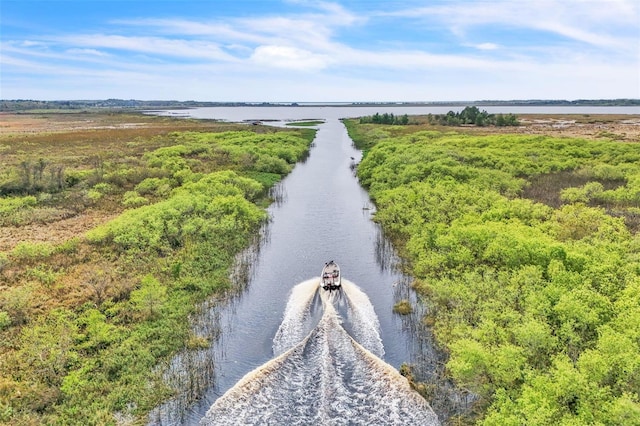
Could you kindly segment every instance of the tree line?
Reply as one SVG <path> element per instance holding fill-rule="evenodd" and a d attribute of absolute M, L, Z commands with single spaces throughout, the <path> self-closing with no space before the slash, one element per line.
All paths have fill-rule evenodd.
<path fill-rule="evenodd" d="M 501 127 L 504 126 L 518 126 L 519 124 L 516 114 L 490 114 L 485 110 L 481 110 L 475 106 L 468 106 L 459 112 L 450 111 L 446 114 L 429 114 L 428 119 L 429 123 L 447 126 L 455 126 L 468 125 L 485 126 L 492 125 Z"/>
<path fill-rule="evenodd" d="M 370 123 L 377 124 L 400 125 L 405 125 L 409 124 L 409 118 L 407 114 L 400 116 L 395 115 L 392 113 L 385 113 L 381 114 L 376 112 L 374 115 L 368 116 L 364 116 L 360 118 L 360 123 L 363 124 Z"/>

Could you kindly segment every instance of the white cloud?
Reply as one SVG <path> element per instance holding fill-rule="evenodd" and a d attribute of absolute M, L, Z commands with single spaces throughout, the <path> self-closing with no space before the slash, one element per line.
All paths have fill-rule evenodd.
<path fill-rule="evenodd" d="M 483 43 L 472 46 L 479 50 L 495 50 L 499 49 L 499 45 L 492 43 L 486 42 L 488 43 Z"/>
<path fill-rule="evenodd" d="M 478 2 L 449 2 L 438 5 L 406 9 L 390 12 L 383 12 L 378 15 L 401 17 L 413 19 L 432 19 L 447 26 L 452 33 L 464 38 L 468 30 L 485 25 L 499 25 L 504 29 L 530 29 L 544 31 L 562 36 L 572 40 L 600 47 L 625 50 L 637 40 L 638 33 L 637 28 L 640 21 L 640 4 L 633 0 L 544 0 L 528 1 L 494 0 Z"/>
<path fill-rule="evenodd" d="M 257 47 L 251 57 L 251 61 L 261 65 L 286 69 L 311 71 L 320 70 L 326 68 L 329 62 L 329 58 L 325 55 L 315 54 L 306 50 L 288 46 L 267 45 Z"/>
<path fill-rule="evenodd" d="M 109 56 L 107 53 L 100 51 L 96 49 L 90 49 L 72 48 L 65 51 L 68 53 L 74 55 L 81 55 L 98 56 L 100 57 Z"/>
<path fill-rule="evenodd" d="M 25 40 L 20 43 L 20 45 L 23 47 L 28 47 L 26 48 L 33 47 L 47 47 L 47 44 L 41 41 Z"/>
<path fill-rule="evenodd" d="M 96 49 L 100 48 L 105 49 L 122 50 L 140 53 L 198 59 L 215 59 L 229 61 L 233 61 L 234 57 L 225 52 L 219 45 L 213 42 L 196 40 L 164 38 L 160 37 L 147 37 L 95 34 L 87 34 L 83 35 L 76 35 L 57 38 L 52 38 L 57 42 L 78 48 Z"/>
<path fill-rule="evenodd" d="M 74 97 L 108 97 L 262 101 L 325 100 L 449 100 L 531 98 L 640 97 L 638 70 L 638 30 L 629 32 L 633 19 L 638 19 L 638 6 L 627 0 L 612 0 L 605 2 L 567 0 L 454 2 L 438 2 L 433 6 L 390 13 L 372 13 L 368 16 L 356 16 L 337 3 L 292 0 L 292 4 L 308 6 L 304 13 L 208 19 L 144 19 L 110 21 L 114 26 L 103 33 L 84 33 L 61 36 L 30 36 L 28 40 L 2 40 L 3 96 L 22 97 L 19 86 L 9 87 L 7 81 L 26 81 L 23 76 L 32 76 L 30 91 L 49 90 L 54 81 L 62 93 L 74 93 L 83 90 L 100 90 L 100 95 Z M 428 39 L 412 39 L 411 48 L 404 44 L 402 26 L 421 18 L 440 29 L 444 27 L 456 32 L 460 42 L 455 46 Z M 398 40 L 390 38 L 384 49 L 366 24 L 378 25 L 386 20 L 398 25 Z M 500 39 L 497 30 L 533 34 L 529 44 L 516 48 Z M 561 36 L 564 42 L 543 43 L 534 37 L 541 31 Z M 351 29 L 357 29 L 360 37 L 372 34 L 371 43 L 351 44 L 349 37 Z M 440 49 L 416 48 L 415 42 Z M 493 29 L 485 35 L 482 31 L 486 27 Z M 314 83 L 309 85 L 310 72 Z"/>

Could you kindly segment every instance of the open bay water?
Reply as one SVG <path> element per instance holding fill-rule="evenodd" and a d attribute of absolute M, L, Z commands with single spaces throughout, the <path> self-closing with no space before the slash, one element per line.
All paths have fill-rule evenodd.
<path fill-rule="evenodd" d="M 378 106 L 358 106 L 344 105 L 340 106 L 324 105 L 289 106 L 243 106 L 231 107 L 225 106 L 159 111 L 153 111 L 154 114 L 236 122 L 251 121 L 287 121 L 313 119 L 334 119 L 360 117 L 381 113 L 392 113 L 396 115 L 414 115 L 445 114 L 449 111 L 460 112 L 465 106 L 421 106 L 391 105 L 386 104 Z M 583 115 L 594 114 L 640 114 L 640 106 L 491 106 L 479 106 L 478 108 L 492 114 L 579 114 Z"/>

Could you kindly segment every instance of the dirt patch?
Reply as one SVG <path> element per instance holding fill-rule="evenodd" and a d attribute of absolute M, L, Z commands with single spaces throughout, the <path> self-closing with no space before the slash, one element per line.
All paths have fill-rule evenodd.
<path fill-rule="evenodd" d="M 640 115 L 589 115 L 569 114 L 565 115 L 535 114 L 522 114 L 518 116 L 519 126 L 510 126 L 500 127 L 490 126 L 486 127 L 464 126 L 457 127 L 439 126 L 428 126 L 428 117 L 424 116 L 413 117 L 411 121 L 420 125 L 424 125 L 427 130 L 435 129 L 447 132 L 453 131 L 476 134 L 520 134 L 543 135 L 589 139 L 607 139 L 625 142 L 640 142 Z"/>
<path fill-rule="evenodd" d="M 46 224 L 33 224 L 17 227 L 10 226 L 6 227 L 0 227 L 0 252 L 7 252 L 11 250 L 19 243 L 24 241 L 42 243 L 48 243 L 54 245 L 62 243 L 74 237 L 81 237 L 85 233 L 91 229 L 116 217 L 118 213 L 89 210 L 75 216 Z"/>
<path fill-rule="evenodd" d="M 139 160 L 147 152 L 172 142 L 164 137 L 171 132 L 187 130 L 214 131 L 220 128 L 232 129 L 233 125 L 219 123 L 212 120 L 195 120 L 150 116 L 132 112 L 118 113 L 105 111 L 93 112 L 0 113 L 0 178 L 6 181 L 17 179 L 10 174 L 22 173 L 21 178 L 35 179 L 35 165 L 42 158 L 44 168 L 40 178 L 49 179 L 58 168 L 68 174 L 84 170 L 99 169 L 104 162 L 109 161 L 124 167 Z M 117 216 L 122 210 L 121 203 L 85 206 L 81 203 L 71 206 L 69 199 L 84 198 L 81 194 L 82 188 L 70 187 L 68 193 L 77 193 L 52 206 L 49 210 L 34 211 L 26 224 L 19 226 L 0 226 L 0 252 L 11 251 L 19 242 L 42 242 L 58 244 L 77 236 L 81 236 L 89 230 Z M 39 195 L 33 189 L 28 195 Z"/>
<path fill-rule="evenodd" d="M 522 126 L 515 127 L 516 133 L 558 135 L 561 136 L 594 139 L 606 138 L 615 140 L 635 142 L 640 142 L 640 117 L 636 116 L 626 117 L 614 119 L 599 119 L 595 117 L 590 120 L 582 119 L 582 120 L 570 117 L 545 118 L 525 117 L 520 119 Z"/>
<path fill-rule="evenodd" d="M 135 128 L 142 127 L 157 126 L 157 122 L 146 120 L 143 115 L 138 122 L 130 122 L 131 116 L 122 114 L 115 115 L 88 113 L 48 114 L 32 114 L 0 113 L 0 135 L 61 132 L 67 132 L 77 130 L 102 129 Z"/>

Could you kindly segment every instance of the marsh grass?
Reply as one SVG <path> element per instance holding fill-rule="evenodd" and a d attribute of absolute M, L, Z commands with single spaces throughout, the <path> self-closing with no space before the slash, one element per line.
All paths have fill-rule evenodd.
<path fill-rule="evenodd" d="M 147 413 L 169 397 L 172 391 L 162 380 L 159 366 L 180 351 L 202 351 L 217 333 L 204 336 L 191 332 L 188 321 L 203 301 L 215 294 L 225 293 L 236 284 L 228 279 L 235 255 L 249 245 L 263 224 L 270 189 L 306 155 L 314 135 L 313 130 L 281 129 L 140 115 L 139 114 L 79 113 L 28 115 L 30 130 L 0 132 L 3 168 L 0 174 L 0 401 L 0 424 L 113 424 L 117 418 L 140 423 Z"/>
<path fill-rule="evenodd" d="M 313 120 L 309 121 L 303 121 L 286 123 L 287 126 L 292 126 L 309 127 L 316 126 L 324 123 L 324 121 L 322 120 Z"/>
<path fill-rule="evenodd" d="M 601 184 L 604 191 L 613 191 L 619 188 L 623 188 L 628 182 L 624 179 L 599 179 L 574 171 L 561 171 L 532 177 L 528 180 L 528 184 L 522 191 L 522 197 L 536 201 L 557 209 L 568 202 L 562 198 L 563 191 L 568 188 L 580 188 L 592 182 L 597 182 Z M 604 208 L 606 212 L 612 216 L 624 218 L 626 226 L 633 232 L 640 230 L 640 222 L 637 209 L 633 208 L 637 203 L 631 205 L 632 208 L 627 207 L 622 207 L 618 204 L 609 200 L 592 197 L 585 199 L 589 206 Z"/>
<path fill-rule="evenodd" d="M 409 300 L 404 299 L 399 301 L 394 305 L 393 310 L 396 313 L 400 315 L 407 315 L 411 313 L 412 313 L 413 309 Z"/>

